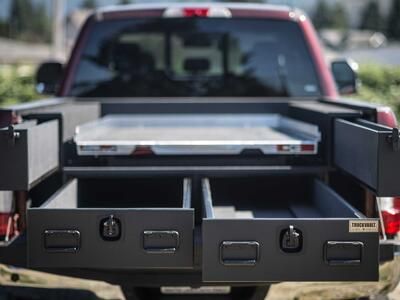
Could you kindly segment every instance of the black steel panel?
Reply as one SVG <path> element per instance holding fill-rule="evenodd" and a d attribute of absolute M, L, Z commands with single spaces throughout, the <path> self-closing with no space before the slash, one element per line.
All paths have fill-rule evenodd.
<path fill-rule="evenodd" d="M 159 268 L 193 268 L 193 242 L 194 212 L 191 208 L 191 191 L 190 180 L 168 179 L 164 181 L 154 180 L 109 180 L 97 181 L 85 180 L 81 182 L 72 180 L 55 194 L 39 208 L 28 209 L 28 263 L 29 267 L 54 268 L 138 269 Z"/>
<path fill-rule="evenodd" d="M 2 109 L 0 109 L 0 127 L 5 127 L 9 125 L 16 116 L 22 116 L 25 118 L 26 116 L 46 114 L 52 115 L 57 114 L 61 115 L 62 123 L 62 137 L 59 137 L 64 141 L 69 139 L 75 134 L 75 127 L 83 123 L 97 119 L 100 115 L 100 104 L 95 101 L 80 102 L 69 98 L 54 98 L 52 99 L 45 99 L 32 102 L 19 104 Z"/>
<path fill-rule="evenodd" d="M 375 281 L 379 279 L 378 268 L 378 257 L 379 237 L 378 233 L 349 233 L 349 219 L 245 219 L 239 220 L 205 219 L 203 223 L 203 281 L 208 282 L 256 282 L 291 281 Z M 363 259 L 359 265 L 339 266 L 329 265 L 324 259 L 324 246 L 327 241 L 350 241 L 359 241 L 365 245 Z M 220 262 L 220 244 L 227 240 L 232 241 L 256 241 L 260 244 L 259 258 L 256 264 L 245 266 L 225 265 Z M 279 244 L 279 237 L 281 230 L 292 224 L 303 232 L 303 247 L 300 253 L 286 253 L 281 250 Z"/>
<path fill-rule="evenodd" d="M 53 120 L 36 125 L 30 121 L 26 124 L 17 125 L 12 129 L 4 129 L 0 130 L 0 190 L 28 190 L 34 184 L 44 177 L 57 169 L 59 165 L 59 125 L 57 120 Z"/>
<path fill-rule="evenodd" d="M 216 97 L 198 98 L 194 97 L 186 98 L 182 97 L 168 98 L 152 98 L 133 98 L 123 101 L 119 98 L 113 99 L 101 100 L 101 115 L 118 114 L 147 114 L 151 113 L 158 114 L 166 114 L 170 113 L 183 114 L 191 113 L 195 112 L 199 114 L 204 113 L 227 113 L 231 114 L 240 113 L 278 113 L 284 115 L 287 113 L 288 105 L 287 99 L 253 98 L 254 99 L 244 98 L 232 98 Z"/>
<path fill-rule="evenodd" d="M 400 186 L 397 174 L 400 169 L 400 149 L 395 150 L 396 145 L 391 142 L 391 138 L 393 133 L 390 128 L 366 121 L 362 120 L 357 120 L 353 122 L 339 119 L 335 121 L 334 142 L 334 159 L 337 166 L 352 175 L 375 191 L 378 196 L 396 196 L 400 195 Z"/>
<path fill-rule="evenodd" d="M 21 234 L 7 242 L 0 242 L 0 253 L 1 263 L 7 265 L 12 265 L 16 267 L 20 267 L 25 268 L 27 267 L 27 259 L 26 234 Z"/>
<path fill-rule="evenodd" d="M 64 209 L 42 209 L 30 209 L 28 213 L 28 266 L 32 267 L 51 268 L 55 267 L 74 268 L 130 269 L 163 268 L 191 268 L 193 264 L 193 211 L 189 209 Z M 145 251 L 143 243 L 143 232 L 152 230 L 171 231 L 179 232 L 180 240 L 179 247 L 173 252 L 166 252 L 160 253 Z M 71 230 L 80 232 L 80 247 L 78 251 L 69 253 L 49 251 L 45 247 L 44 234 L 48 230 Z M 100 220 L 112 214 L 120 220 L 123 229 L 121 238 L 116 241 L 107 241 L 101 238 L 99 231 Z"/>
<path fill-rule="evenodd" d="M 266 178 L 253 183 L 248 179 L 244 179 L 241 187 L 239 180 L 231 183 L 223 179 L 203 180 L 204 211 L 206 215 L 202 225 L 203 249 L 203 282 L 263 282 L 288 281 L 378 281 L 379 239 L 377 220 L 364 220 L 362 215 L 321 181 L 304 178 L 280 179 Z M 294 228 L 295 238 L 301 238 L 298 248 L 295 242 L 289 252 L 283 249 L 282 238 L 289 228 Z M 226 244 L 243 245 L 240 250 L 230 251 L 229 260 L 240 261 L 236 264 L 225 264 L 223 258 Z M 250 241 L 254 245 L 258 245 L 256 253 L 249 245 Z M 282 190 L 282 186 L 290 183 L 291 189 Z M 326 245 L 330 246 L 329 252 Z M 298 184 L 292 184 L 297 180 Z"/>
<path fill-rule="evenodd" d="M 293 166 L 264 166 L 244 165 L 234 166 L 223 164 L 221 161 L 221 165 L 211 166 L 146 166 L 140 167 L 136 166 L 116 167 L 109 166 L 101 167 L 64 167 L 63 170 L 66 175 L 79 178 L 106 178 L 111 176 L 115 178 L 136 177 L 165 177 L 169 176 L 173 177 L 180 176 L 203 176 L 226 177 L 258 176 L 275 175 L 279 176 L 284 175 L 292 175 L 296 174 L 311 175 L 319 175 L 330 170 L 324 166 L 299 167 Z"/>
<path fill-rule="evenodd" d="M 313 101 L 303 102 L 292 101 L 289 108 L 289 116 L 313 124 L 318 125 L 322 138 L 318 147 L 319 149 L 319 154 L 327 165 L 331 166 L 333 163 L 333 156 L 332 152 L 333 144 L 333 120 L 336 118 L 352 118 L 361 117 L 361 112 L 359 108 L 355 109 L 345 108 L 338 105 L 334 102 L 317 102 Z"/>

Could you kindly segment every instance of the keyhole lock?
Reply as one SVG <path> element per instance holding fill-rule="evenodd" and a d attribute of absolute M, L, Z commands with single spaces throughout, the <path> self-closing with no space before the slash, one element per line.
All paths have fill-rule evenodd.
<path fill-rule="evenodd" d="M 282 250 L 283 251 L 289 253 L 294 253 L 299 252 L 302 250 L 303 240 L 302 234 L 300 230 L 296 229 L 293 225 L 290 225 L 288 229 L 286 229 L 282 230 L 280 237 L 280 246 Z"/>
<path fill-rule="evenodd" d="M 103 239 L 107 241 L 115 241 L 121 238 L 121 224 L 120 220 L 113 215 L 110 215 L 110 216 L 101 220 L 100 225 L 100 234 Z"/>

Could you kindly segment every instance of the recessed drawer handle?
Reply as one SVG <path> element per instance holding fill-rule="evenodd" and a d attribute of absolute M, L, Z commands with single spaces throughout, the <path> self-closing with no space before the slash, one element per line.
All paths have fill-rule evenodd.
<path fill-rule="evenodd" d="M 80 245 L 80 240 L 81 236 L 80 231 L 76 230 L 44 230 L 44 247 L 48 252 L 67 253 L 75 253 L 79 251 Z"/>
<path fill-rule="evenodd" d="M 361 265 L 362 259 L 364 244 L 359 241 L 327 241 L 324 248 L 324 254 L 326 263 L 332 266 L 340 266 Z"/>
<path fill-rule="evenodd" d="M 161 254 L 172 254 L 176 252 L 179 247 L 180 239 L 179 232 L 173 230 L 163 231 L 149 230 L 143 231 L 143 248 L 146 252 L 150 253 Z"/>
<path fill-rule="evenodd" d="M 259 243 L 255 241 L 222 241 L 220 248 L 220 260 L 223 265 L 228 266 L 255 266 L 259 258 Z"/>

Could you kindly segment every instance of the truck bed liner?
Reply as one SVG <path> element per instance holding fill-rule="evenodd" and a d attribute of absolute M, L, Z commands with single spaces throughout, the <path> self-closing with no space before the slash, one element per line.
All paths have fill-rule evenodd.
<path fill-rule="evenodd" d="M 76 131 L 75 139 L 78 155 L 129 155 L 138 150 L 149 150 L 156 155 L 201 155 L 214 154 L 237 155 L 248 149 L 258 150 L 265 154 L 317 154 L 317 145 L 320 139 L 320 134 L 317 126 L 285 117 L 278 114 L 240 114 L 234 115 L 212 114 L 192 114 L 186 115 L 171 114 L 167 115 L 110 115 L 78 127 Z"/>

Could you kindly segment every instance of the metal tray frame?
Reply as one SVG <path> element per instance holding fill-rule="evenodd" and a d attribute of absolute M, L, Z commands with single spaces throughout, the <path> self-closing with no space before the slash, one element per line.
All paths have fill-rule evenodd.
<path fill-rule="evenodd" d="M 265 154 L 311 155 L 317 153 L 320 134 L 317 126 L 285 117 L 278 114 L 238 114 L 234 115 L 224 114 L 170 114 L 166 115 L 110 115 L 78 127 L 74 138 L 77 148 L 78 155 L 89 155 L 93 156 L 110 155 L 130 155 L 138 151 L 149 151 L 157 155 L 237 155 L 246 150 L 257 150 Z"/>

